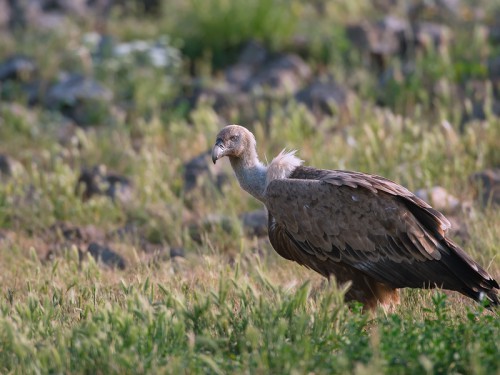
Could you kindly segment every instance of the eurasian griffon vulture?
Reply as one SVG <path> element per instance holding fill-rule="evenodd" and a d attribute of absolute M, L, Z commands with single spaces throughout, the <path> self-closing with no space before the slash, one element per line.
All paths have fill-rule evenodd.
<path fill-rule="evenodd" d="M 302 161 L 295 156 L 295 152 L 281 152 L 267 167 L 259 161 L 256 150 L 256 142 L 252 133 L 243 127 L 236 125 L 230 125 L 223 128 L 217 136 L 212 152 L 213 163 L 225 156 L 229 157 L 233 169 L 242 188 L 264 204 L 268 211 L 268 225 L 270 242 L 276 251 L 283 257 L 305 266 L 328 278 L 333 275 L 339 283 L 352 282 L 346 294 L 346 300 L 356 300 L 373 309 L 379 301 L 384 307 L 399 303 L 398 288 L 431 288 L 438 287 L 457 291 L 477 301 L 486 299 L 490 305 L 498 305 L 500 301 L 496 290 L 500 286 L 491 276 L 457 245 L 446 236 L 450 223 L 443 215 L 405 188 L 382 177 L 357 172 L 337 170 L 325 170 L 302 166 Z"/>

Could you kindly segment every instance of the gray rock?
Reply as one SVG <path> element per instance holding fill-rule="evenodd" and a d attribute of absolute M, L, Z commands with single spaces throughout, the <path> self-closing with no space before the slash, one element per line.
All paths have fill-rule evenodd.
<path fill-rule="evenodd" d="M 470 180 L 473 185 L 476 189 L 476 194 L 478 199 L 483 206 L 496 205 L 500 205 L 500 168 L 493 168 L 478 172 L 471 175 Z"/>
<path fill-rule="evenodd" d="M 383 71 L 387 66 L 387 58 L 393 55 L 406 53 L 406 30 L 408 26 L 402 21 L 392 17 L 388 17 L 383 20 L 376 23 L 363 22 L 358 24 L 352 24 L 347 26 L 346 33 L 348 39 L 354 47 L 361 51 L 369 62 L 379 71 Z"/>
<path fill-rule="evenodd" d="M 460 16 L 462 5 L 462 0 L 416 0 L 410 2 L 407 11 L 408 16 L 410 20 L 415 21 L 424 18 L 428 18 L 429 14 L 433 16 L 432 19 L 440 22 L 444 22 L 456 19 Z"/>
<path fill-rule="evenodd" d="M 380 72 L 385 71 L 389 66 L 388 62 L 390 57 L 395 55 L 405 59 L 409 58 L 415 49 L 421 49 L 428 50 L 432 48 L 442 48 L 447 47 L 453 35 L 450 28 L 439 23 L 423 22 L 416 20 L 409 21 L 392 16 L 388 16 L 377 22 L 364 22 L 347 26 L 346 33 L 347 37 L 352 44 L 363 53 L 366 59 Z"/>
<path fill-rule="evenodd" d="M 188 228 L 189 234 L 193 241 L 198 243 L 202 243 L 202 237 L 203 233 L 212 232 L 222 229 L 225 233 L 231 233 L 235 228 L 235 224 L 232 218 L 224 215 L 216 214 L 210 214 L 205 217 L 201 222 L 193 223 Z"/>
<path fill-rule="evenodd" d="M 117 268 L 123 270 L 126 268 L 126 262 L 124 258 L 120 255 L 110 248 L 99 244 L 95 242 L 89 244 L 87 251 L 96 261 L 96 262 L 101 263 L 111 268 Z"/>
<path fill-rule="evenodd" d="M 488 64 L 488 71 L 490 79 L 495 80 L 493 81 L 500 80 L 500 55 L 499 55 L 489 59 Z"/>
<path fill-rule="evenodd" d="M 0 64 L 0 83 L 9 80 L 14 80 L 26 82 L 33 78 L 37 70 L 35 63 L 29 58 L 25 56 L 19 55 L 10 57 Z"/>
<path fill-rule="evenodd" d="M 184 189 L 187 193 L 200 185 L 202 180 L 208 180 L 220 190 L 224 184 L 228 181 L 228 175 L 222 169 L 221 163 L 215 164 L 215 166 L 211 160 L 211 151 L 208 150 L 190 160 L 185 164 L 184 171 Z"/>
<path fill-rule="evenodd" d="M 250 237 L 256 236 L 257 237 L 262 237 L 267 236 L 268 232 L 268 216 L 266 210 L 261 209 L 243 213 L 240 217 L 245 234 Z"/>
<path fill-rule="evenodd" d="M 71 74 L 54 85 L 50 88 L 47 94 L 47 106 L 52 109 L 58 109 L 66 116 L 75 121 L 78 125 L 82 126 L 91 125 L 103 121 L 103 115 L 108 116 L 109 105 L 113 98 L 113 93 L 108 89 L 93 79 L 82 76 L 78 74 Z"/>
<path fill-rule="evenodd" d="M 489 84 L 487 81 L 481 80 L 470 79 L 456 89 L 462 104 L 462 113 L 461 126 L 472 120 L 486 120 L 488 112 L 496 116 L 500 116 L 500 101 L 494 97 L 490 99 L 489 96 Z M 487 108 L 487 103 L 491 103 L 491 107 Z"/>
<path fill-rule="evenodd" d="M 85 168 L 82 170 L 75 188 L 75 192 L 82 195 L 82 199 L 85 201 L 96 195 L 102 195 L 110 197 L 113 201 L 117 200 L 123 203 L 127 203 L 132 198 L 133 192 L 131 181 L 126 177 L 112 173 L 108 173 L 104 165 L 99 165 L 92 168 Z"/>
<path fill-rule="evenodd" d="M 185 258 L 185 251 L 183 248 L 177 247 L 174 247 L 170 248 L 170 259 L 179 258 Z"/>
<path fill-rule="evenodd" d="M 246 43 L 238 59 L 238 63 L 241 64 L 248 65 L 256 67 L 261 65 L 268 59 L 269 55 L 269 51 L 263 46 L 259 43 L 255 41 L 251 41 Z"/>
<path fill-rule="evenodd" d="M 29 25 L 30 28 L 37 29 L 54 30 L 62 27 L 67 17 L 62 12 L 57 10 L 51 11 L 52 3 L 57 3 L 53 1 L 33 0 L 21 1 L 9 1 L 10 9 L 9 27 L 13 30 L 21 30 L 25 28 Z M 84 0 L 77 0 L 75 3 L 80 2 Z M 47 7 L 47 11 L 43 9 Z"/>
<path fill-rule="evenodd" d="M 433 48 L 439 49 L 447 47 L 452 39 L 453 35 L 451 29 L 447 26 L 441 24 L 429 22 L 421 22 L 414 25 L 414 30 L 413 30 L 415 37 L 416 47 L 421 47 L 425 50 L 429 50 Z"/>
<path fill-rule="evenodd" d="M 349 95 L 349 91 L 331 80 L 326 81 L 315 81 L 300 91 L 295 95 L 295 99 L 299 102 L 303 103 L 316 115 L 320 115 L 324 114 L 328 115 L 332 115 L 332 105 L 343 107 L 347 105 Z"/>
<path fill-rule="evenodd" d="M 269 51 L 257 42 L 252 41 L 246 44 L 238 60 L 237 64 L 229 67 L 225 70 L 225 74 L 227 81 L 240 87 L 245 87 L 255 73 L 257 69 L 263 65 L 269 57 Z"/>
<path fill-rule="evenodd" d="M 126 241 L 142 240 L 141 235 L 139 228 L 137 224 L 132 222 L 129 222 L 123 226 L 118 228 L 114 230 L 108 234 L 108 238 L 112 239 L 116 239 L 120 241 Z"/>
<path fill-rule="evenodd" d="M 4 154 L 0 154 L 0 180 L 4 177 L 9 177 L 13 175 L 19 171 L 22 167 L 21 163 L 20 163 L 9 156 Z"/>
<path fill-rule="evenodd" d="M 53 234 L 55 238 L 53 239 L 56 241 L 60 240 L 78 244 L 99 241 L 105 239 L 105 233 L 100 229 L 95 226 L 91 225 L 83 226 L 77 226 L 70 223 L 64 222 L 59 222 L 49 227 L 49 232 Z"/>
<path fill-rule="evenodd" d="M 494 24 L 496 25 L 491 25 L 488 29 L 488 37 L 491 43 L 496 44 L 500 44 L 500 24 Z"/>
<path fill-rule="evenodd" d="M 305 80 L 309 79 L 312 73 L 310 68 L 298 55 L 286 54 L 274 58 L 261 67 L 251 79 L 247 83 L 243 88 L 246 90 L 250 90 L 271 88 L 271 89 L 286 93 L 295 93 L 302 85 Z"/>
<path fill-rule="evenodd" d="M 41 9 L 45 12 L 54 12 L 73 15 L 79 16 L 83 16 L 87 15 L 88 9 L 87 4 L 89 0 L 41 0 L 40 5 Z"/>
<path fill-rule="evenodd" d="M 48 96 L 49 100 L 55 105 L 61 104 L 64 105 L 74 105 L 80 101 L 91 100 L 110 102 L 112 100 L 113 96 L 112 92 L 93 79 L 77 74 L 70 74 L 49 89 Z"/>

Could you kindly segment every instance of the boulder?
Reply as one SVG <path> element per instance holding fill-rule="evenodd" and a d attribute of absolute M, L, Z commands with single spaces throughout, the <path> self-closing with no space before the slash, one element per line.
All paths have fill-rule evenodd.
<path fill-rule="evenodd" d="M 106 119 L 109 115 L 109 108 L 113 97 L 113 93 L 98 82 L 91 78 L 85 77 L 79 74 L 69 74 L 55 84 L 48 90 L 46 102 L 47 106 L 51 109 L 58 109 L 66 116 L 73 120 L 77 124 L 81 126 L 86 126 L 98 124 Z"/>
<path fill-rule="evenodd" d="M 211 149 L 198 155 L 187 162 L 184 166 L 184 188 L 185 192 L 189 192 L 202 183 L 202 180 L 208 180 L 219 189 L 228 181 L 228 177 L 227 173 L 223 171 L 221 163 L 214 165 L 211 159 Z"/>
<path fill-rule="evenodd" d="M 500 168 L 495 168 L 491 169 L 487 169 L 483 171 L 475 173 L 470 176 L 470 180 L 474 187 L 476 192 L 476 196 L 479 201 L 483 206 L 487 206 L 500 205 Z"/>
<path fill-rule="evenodd" d="M 103 165 L 99 165 L 92 168 L 85 168 L 81 171 L 75 190 L 76 194 L 81 194 L 83 200 L 85 201 L 96 195 L 100 195 L 107 196 L 114 201 L 117 200 L 123 203 L 127 203 L 132 197 L 133 193 L 132 184 L 128 178 L 114 173 L 108 173 L 106 167 Z"/>
<path fill-rule="evenodd" d="M 348 90 L 333 81 L 330 79 L 325 81 L 319 80 L 313 82 L 295 95 L 295 98 L 298 102 L 303 103 L 311 110 L 311 112 L 317 116 L 326 115 L 333 115 L 332 106 L 336 106 L 342 108 L 347 108 L 348 100 L 350 94 Z"/>
<path fill-rule="evenodd" d="M 26 82 L 32 79 L 36 73 L 37 67 L 33 60 L 25 56 L 21 55 L 15 55 L 10 57 L 3 61 L 0 65 L 0 82 L 11 80 L 17 81 Z"/>
<path fill-rule="evenodd" d="M 100 244 L 95 242 L 89 244 L 87 249 L 87 253 L 91 255 L 97 262 L 106 266 L 110 268 L 117 268 L 123 270 L 126 268 L 126 262 L 124 258 L 109 247 Z"/>

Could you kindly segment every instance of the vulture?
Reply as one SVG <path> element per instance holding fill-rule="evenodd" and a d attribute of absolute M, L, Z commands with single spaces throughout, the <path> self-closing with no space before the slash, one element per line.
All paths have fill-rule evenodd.
<path fill-rule="evenodd" d="M 495 279 L 446 235 L 451 223 L 443 215 L 405 188 L 383 177 L 352 171 L 319 169 L 302 165 L 303 161 L 295 156 L 296 151 L 287 152 L 283 151 L 266 166 L 258 160 L 255 137 L 250 131 L 240 125 L 228 125 L 219 132 L 212 150 L 212 159 L 214 163 L 222 157 L 228 157 L 241 187 L 266 206 L 268 213 L 268 230 L 270 242 L 279 255 L 315 271 L 329 279 L 333 276 L 339 284 L 351 283 L 345 295 L 345 301 L 360 301 L 367 309 L 374 309 L 379 303 L 385 308 L 390 308 L 400 303 L 398 288 L 440 288 L 457 291 L 479 302 L 483 301 L 489 307 L 500 304 L 498 293 L 499 285 Z"/>

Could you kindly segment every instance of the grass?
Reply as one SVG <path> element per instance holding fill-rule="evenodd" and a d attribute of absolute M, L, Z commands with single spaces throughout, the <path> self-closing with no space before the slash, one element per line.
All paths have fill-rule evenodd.
<path fill-rule="evenodd" d="M 377 78 L 355 53 L 342 32 L 344 25 L 380 12 L 364 2 L 340 1 L 328 4 L 321 14 L 311 4 L 295 0 L 288 12 L 281 12 L 283 2 L 226 2 L 214 0 L 193 8 L 196 2 L 165 2 L 164 11 L 175 8 L 182 12 L 174 23 L 174 12 L 147 19 L 128 14 L 109 19 L 110 34 L 120 42 L 140 38 L 155 40 L 170 36 L 171 64 L 162 68 L 138 61 L 113 59 L 91 60 L 92 48 L 83 42 L 90 25 L 70 23 L 65 33 L 27 30 L 15 35 L 0 35 L 0 59 L 17 52 L 31 56 L 39 66 L 39 76 L 46 86 L 56 81 L 60 70 L 86 73 L 113 90 L 114 101 L 105 117 L 96 112 L 96 123 L 61 140 L 61 129 L 66 129 L 62 116 L 41 106 L 27 107 L 20 86 L 10 82 L 9 100 L 0 104 L 0 151 L 21 162 L 12 177 L 0 176 L 0 373 L 322 373 L 453 373 L 500 374 L 500 320 L 497 312 L 490 312 L 457 294 L 432 291 L 403 290 L 402 305 L 392 312 L 364 313 L 358 305 L 344 305 L 341 290 L 305 269 L 279 258 L 265 239 L 244 237 L 238 214 L 262 207 L 240 189 L 233 177 L 219 192 L 206 178 L 192 195 L 184 193 L 184 163 L 210 148 L 223 120 L 208 103 L 187 112 L 173 105 L 192 62 L 210 69 L 196 71 L 206 79 L 234 58 L 230 53 L 248 39 L 262 40 L 275 52 L 293 49 L 293 34 L 302 33 L 311 44 L 305 56 L 313 69 L 325 72 L 356 93 L 347 105 L 348 117 L 335 107 L 332 116 L 317 120 L 303 105 L 293 102 L 270 102 L 270 114 L 259 110 L 249 125 L 256 133 L 259 154 L 268 161 L 284 147 L 298 150 L 306 164 L 324 168 L 357 170 L 383 175 L 413 189 L 441 185 L 467 205 L 454 215 L 468 227 L 468 239 L 459 239 L 468 253 L 499 279 L 500 212 L 494 207 L 482 207 L 475 199 L 468 175 L 500 164 L 500 120 L 487 110 L 486 120 L 461 123 L 463 109 L 468 107 L 457 93 L 457 85 L 468 79 L 484 79 L 484 59 L 494 54 L 497 48 L 479 37 L 479 32 L 466 33 L 455 29 L 457 41 L 446 50 L 415 56 L 415 74 L 384 88 L 377 86 Z M 127 260 L 127 270 L 107 269 L 88 258 L 80 259 L 76 246 L 57 237 L 52 228 L 63 223 L 82 228 L 98 228 L 105 233 L 107 243 Z M 74 190 L 81 168 L 100 164 L 132 180 L 133 198 L 125 203 L 98 196 L 83 203 Z M 216 225 L 202 229 L 197 242 L 190 236 L 191 228 L 213 214 L 224 215 L 231 228 Z M 162 260 L 161 251 L 182 246 L 187 258 Z M 136 229 L 123 237 L 115 234 L 131 225 Z M 161 254 L 145 252 L 145 240 Z M 267 7 L 268 18 L 259 17 L 259 7 Z M 493 100 L 494 87 L 487 88 L 487 100 Z M 374 104 L 382 96 L 386 103 L 383 108 Z M 221 24 L 221 12 L 232 21 Z M 222 162 L 223 168 L 232 177 L 228 163 Z M 46 259 L 49 252 L 57 253 L 54 260 Z"/>
<path fill-rule="evenodd" d="M 103 373 L 155 372 L 220 373 L 262 372 L 285 373 L 343 373 L 347 372 L 436 373 L 494 373 L 498 371 L 498 338 L 500 323 L 497 317 L 483 312 L 481 307 L 452 304 L 441 294 L 424 293 L 427 307 L 415 309 L 404 306 L 394 314 L 370 316 L 361 312 L 358 305 L 348 309 L 341 301 L 342 294 L 315 278 L 311 281 L 299 281 L 306 273 L 300 269 L 294 269 L 300 277 L 284 285 L 276 282 L 283 274 L 273 277 L 266 263 L 276 263 L 273 258 L 247 272 L 242 272 L 240 260 L 232 270 L 217 256 L 204 256 L 203 266 L 197 259 L 189 260 L 176 275 L 172 275 L 167 264 L 153 270 L 140 267 L 121 276 L 101 270 L 91 261 L 80 267 L 75 254 L 68 252 L 65 259 L 44 267 L 35 258 L 14 260 L 28 277 L 21 276 L 16 269 L 2 276 L 18 286 L 14 289 L 7 289 L 0 305 L 1 371 L 83 373 L 93 372 L 97 368 Z M 407 298 L 422 301 L 422 296 L 412 293 Z"/>

